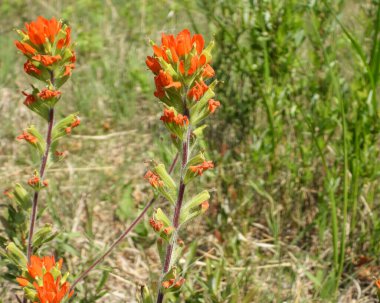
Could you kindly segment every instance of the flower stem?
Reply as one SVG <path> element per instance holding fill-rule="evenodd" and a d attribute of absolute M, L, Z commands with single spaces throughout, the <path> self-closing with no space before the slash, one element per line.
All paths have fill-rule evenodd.
<path fill-rule="evenodd" d="M 49 154 L 52 136 L 52 130 L 54 122 L 54 108 L 50 108 L 49 112 L 48 123 L 48 128 L 46 138 L 46 148 L 42 160 L 39 173 L 39 176 L 41 180 L 43 179 Z M 32 244 L 35 224 L 36 220 L 39 195 L 39 190 L 35 190 L 33 198 L 32 211 L 30 222 L 27 253 L 28 262 L 29 264 L 33 251 Z"/>
<path fill-rule="evenodd" d="M 189 157 L 189 148 L 190 142 L 191 126 L 189 125 L 187 130 L 186 137 L 182 144 L 182 159 L 180 181 L 179 190 L 176 204 L 173 217 L 173 223 L 174 231 L 171 243 L 168 245 L 165 258 L 165 262 L 162 275 L 164 275 L 169 271 L 170 267 L 171 260 L 177 237 L 180 218 L 181 209 L 182 207 L 184 194 L 186 186 L 184 183 L 184 178 Z M 165 295 L 161 292 L 161 286 L 157 298 L 157 303 L 162 303 Z"/>
<path fill-rule="evenodd" d="M 71 292 L 79 282 L 85 278 L 92 270 L 108 256 L 109 256 L 112 251 L 134 228 L 142 219 L 151 206 L 152 206 L 157 199 L 156 197 L 152 198 L 139 215 L 132 223 L 116 240 L 103 255 L 98 258 L 73 282 L 69 292 Z M 175 166 L 178 159 L 178 152 L 177 154 L 173 160 L 171 165 L 169 169 L 169 174 L 172 172 Z"/>

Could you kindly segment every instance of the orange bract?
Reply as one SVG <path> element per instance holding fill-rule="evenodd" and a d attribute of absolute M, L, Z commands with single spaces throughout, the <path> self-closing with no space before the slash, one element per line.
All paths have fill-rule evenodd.
<path fill-rule="evenodd" d="M 35 102 L 36 101 L 36 97 L 35 99 L 34 95 L 25 93 L 26 92 L 22 92 L 24 96 L 25 94 L 26 98 L 24 102 L 25 105 L 28 106 Z"/>
<path fill-rule="evenodd" d="M 202 164 L 194 166 L 190 166 L 190 170 L 197 175 L 201 176 L 203 173 L 205 171 L 209 169 L 214 168 L 214 165 L 212 161 L 204 161 Z"/>
<path fill-rule="evenodd" d="M 39 16 L 36 21 L 29 23 L 25 23 L 26 33 L 29 37 L 30 41 L 35 45 L 41 45 L 48 41 L 52 43 L 54 42 L 56 36 L 62 27 L 62 23 L 53 18 L 49 20 Z"/>
<path fill-rule="evenodd" d="M 165 72 L 161 69 L 158 74 L 154 79 L 155 80 L 156 90 L 154 94 L 157 98 L 161 98 L 165 96 L 165 93 L 164 88 L 168 88 L 167 89 L 172 87 L 176 88 L 180 88 L 181 87 L 181 83 L 179 82 L 175 82 L 170 74 Z"/>
<path fill-rule="evenodd" d="M 214 113 L 216 109 L 220 106 L 220 102 L 213 99 L 210 99 L 208 102 L 208 108 L 211 113 Z"/>
<path fill-rule="evenodd" d="M 181 126 L 187 125 L 189 124 L 189 120 L 187 116 L 185 115 L 179 114 L 176 116 L 173 110 L 169 109 L 164 109 L 164 113 L 163 116 L 161 116 L 160 120 L 166 123 L 174 123 Z"/>
<path fill-rule="evenodd" d="M 24 132 L 16 138 L 19 140 L 23 140 L 23 139 L 32 144 L 34 144 L 38 142 L 38 139 L 34 136 L 30 134 L 26 131 L 22 131 Z"/>
<path fill-rule="evenodd" d="M 60 55 L 53 56 L 47 55 L 37 55 L 32 57 L 33 60 L 41 62 L 44 66 L 48 66 L 53 64 L 59 60 L 61 60 L 62 59 Z"/>
<path fill-rule="evenodd" d="M 145 174 L 144 178 L 148 180 L 151 185 L 156 188 L 161 187 L 164 185 L 163 181 L 159 178 L 160 177 L 151 171 L 149 171 Z"/>
<path fill-rule="evenodd" d="M 24 71 L 29 74 L 32 73 L 39 74 L 37 75 L 41 74 L 41 70 L 40 70 L 35 66 L 34 66 L 32 62 L 28 60 L 24 64 Z"/>
<path fill-rule="evenodd" d="M 38 95 L 41 99 L 50 99 L 58 96 L 62 93 L 61 92 L 57 91 L 55 91 L 47 89 L 43 89 Z"/>
<path fill-rule="evenodd" d="M 202 52 L 204 47 L 204 40 L 201 34 L 195 34 L 192 38 L 189 29 L 185 29 L 176 36 L 170 35 L 162 34 L 162 38 L 161 40 L 162 44 L 161 47 L 154 47 L 154 52 L 157 57 L 163 57 L 164 60 L 168 62 L 168 58 L 166 54 L 166 50 L 170 50 L 170 52 L 174 62 L 177 62 L 179 58 L 188 54 L 189 54 L 194 45 L 199 56 Z"/>
<path fill-rule="evenodd" d="M 32 284 L 35 289 L 40 303 L 60 303 L 66 296 L 70 297 L 74 294 L 72 291 L 69 295 L 70 285 L 68 282 L 61 283 L 62 278 L 60 273 L 55 280 L 51 272 L 52 268 L 56 268 L 56 270 L 60 271 L 62 267 L 63 260 L 61 259 L 56 263 L 54 256 L 46 256 L 41 258 L 37 256 L 32 256 L 30 261 L 27 267 L 29 276 L 34 281 L 30 281 L 28 278 L 22 277 L 17 278 L 17 282 L 23 287 L 31 287 Z M 38 180 L 39 183 L 39 178 L 35 176 Z"/>
<path fill-rule="evenodd" d="M 26 43 L 23 43 L 19 41 L 15 41 L 15 44 L 17 48 L 23 52 L 23 54 L 28 55 L 34 55 L 37 51 L 33 47 Z"/>
<path fill-rule="evenodd" d="M 41 303 L 60 303 L 66 296 L 70 297 L 73 295 L 73 291 L 68 294 L 70 287 L 70 283 L 66 282 L 62 284 L 60 283 L 61 277 L 58 277 L 55 281 L 52 274 L 49 272 L 43 275 L 43 285 L 39 286 L 35 281 L 33 284 L 37 292 L 37 295 Z"/>
<path fill-rule="evenodd" d="M 208 86 L 202 81 L 200 82 L 198 82 L 190 89 L 188 93 L 188 97 L 191 99 L 195 99 L 195 100 L 199 101 L 200 99 L 208 89 Z"/>

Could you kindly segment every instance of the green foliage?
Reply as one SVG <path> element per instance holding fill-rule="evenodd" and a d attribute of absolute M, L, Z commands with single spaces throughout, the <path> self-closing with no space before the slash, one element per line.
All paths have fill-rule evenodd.
<path fill-rule="evenodd" d="M 21 103 L 24 98 L 17 92 L 29 88 L 19 74 L 23 62 L 15 52 L 13 28 L 41 14 L 61 16 L 72 24 L 78 60 L 78 65 L 69 84 L 60 116 L 79 110 L 84 126 L 80 135 L 104 135 L 136 129 L 140 132 L 104 139 L 73 138 L 59 147 L 72 151 L 61 170 L 54 168 L 46 199 L 42 199 L 42 221 L 51 223 L 61 232 L 41 250 L 63 256 L 72 275 L 80 273 L 134 216 L 139 208 L 149 198 L 142 179 L 143 162 L 154 157 L 164 159 L 167 168 L 175 151 L 169 145 L 162 126 L 156 126 L 156 107 L 151 108 L 153 85 L 144 63 L 145 56 L 151 53 L 147 39 L 158 40 L 161 31 L 174 32 L 189 26 L 215 40 L 213 66 L 221 83 L 214 89 L 222 105 L 205 132 L 202 145 L 208 144 L 217 165 L 212 180 L 206 176 L 201 182 L 210 182 L 211 192 L 210 208 L 207 215 L 184 227 L 198 242 L 197 246 L 185 247 L 186 256 L 180 260 L 180 271 L 187 278 L 180 293 L 168 295 L 168 302 L 324 302 L 330 300 L 336 286 L 336 268 L 340 263 L 343 214 L 344 173 L 348 174 L 347 223 L 343 275 L 336 294 L 344 301 L 360 285 L 363 300 L 375 299 L 376 292 L 369 287 L 367 280 L 361 280 L 351 261 L 362 255 L 373 259 L 366 269 L 379 265 L 377 256 L 380 252 L 379 183 L 378 105 L 379 49 L 379 1 L 218 0 L 176 1 L 65 1 L 64 5 L 51 1 L 30 4 L 23 0 L 0 0 L 0 89 L 2 125 L 0 129 L 2 140 L 0 160 L 4 185 L 28 177 L 24 169 L 33 165 L 26 155 L 31 151 L 13 142 L 25 120 L 30 121 L 41 131 L 41 126 L 24 113 Z M 135 266 L 137 258 L 147 259 L 152 269 L 150 279 L 143 275 L 140 282 L 150 285 L 150 296 L 156 291 L 158 257 L 151 259 L 148 251 L 155 241 L 146 219 L 106 264 L 131 283 L 125 283 L 112 276 L 105 282 L 109 267 L 101 267 L 79 286 L 76 299 L 90 303 L 107 290 L 111 290 L 109 296 L 97 301 L 120 302 L 120 295 L 141 295 L 132 284 L 138 278 L 129 275 L 129 267 Z M 15 201 L 9 203 L 3 199 L 0 213 L 8 225 L 0 231 L 0 245 L 3 249 L 12 241 L 25 251 L 28 212 Z M 5 296 L 9 285 L 4 280 L 14 281 L 19 268 L 0 257 L 0 295 Z M 118 269 L 121 259 L 127 263 L 128 270 Z M 344 142 L 348 166 L 344 166 Z M 343 120 L 348 128 L 343 139 Z M 199 194 L 200 187 L 188 196 Z M 15 299 L 5 297 L 4 302 Z M 342 120 L 342 103 L 345 115 Z"/>

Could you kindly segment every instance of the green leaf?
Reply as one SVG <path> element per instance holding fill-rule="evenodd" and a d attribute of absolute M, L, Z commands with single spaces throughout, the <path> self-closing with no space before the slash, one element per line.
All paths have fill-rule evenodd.
<path fill-rule="evenodd" d="M 21 184 L 17 183 L 14 187 L 13 192 L 12 192 L 15 199 L 14 200 L 19 204 L 22 209 L 26 210 L 30 209 L 31 205 L 32 205 L 31 200 L 30 194 L 25 190 Z"/>

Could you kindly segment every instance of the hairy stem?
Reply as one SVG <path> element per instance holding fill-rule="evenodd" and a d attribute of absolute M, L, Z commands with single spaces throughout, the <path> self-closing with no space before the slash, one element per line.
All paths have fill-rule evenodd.
<path fill-rule="evenodd" d="M 99 257 L 74 281 L 71 287 L 69 292 L 71 292 L 79 282 L 83 280 L 93 269 L 107 257 L 109 256 L 114 248 L 124 240 L 124 239 L 134 228 L 142 219 L 151 206 L 152 206 L 157 199 L 158 198 L 152 198 L 139 215 L 132 223 L 115 241 L 104 254 Z M 178 158 L 178 152 L 177 154 L 173 160 L 171 165 L 169 169 L 169 174 L 172 172 L 177 162 Z"/>
<path fill-rule="evenodd" d="M 49 110 L 48 126 L 46 138 L 46 147 L 44 155 L 43 155 L 39 172 L 39 176 L 42 182 L 45 172 L 46 166 L 48 160 L 51 143 L 52 135 L 52 130 L 54 122 L 54 107 Z M 27 254 L 28 262 L 29 264 L 33 251 L 32 244 L 35 224 L 36 220 L 39 195 L 39 191 L 37 189 L 34 193 L 32 206 L 32 210 L 30 222 L 30 227 L 29 231 L 28 244 Z"/>
<path fill-rule="evenodd" d="M 189 148 L 190 142 L 191 126 L 189 125 L 187 130 L 186 137 L 182 145 L 182 159 L 180 181 L 179 190 L 176 204 L 173 217 L 173 223 L 174 231 L 171 243 L 168 245 L 166 253 L 164 266 L 162 275 L 164 275 L 169 271 L 170 267 L 171 260 L 177 237 L 178 233 L 179 222 L 181 210 L 182 207 L 184 194 L 186 186 L 184 183 L 184 178 L 189 157 Z M 157 298 L 157 303 L 162 303 L 164 298 L 164 294 L 162 292 L 160 288 Z"/>

